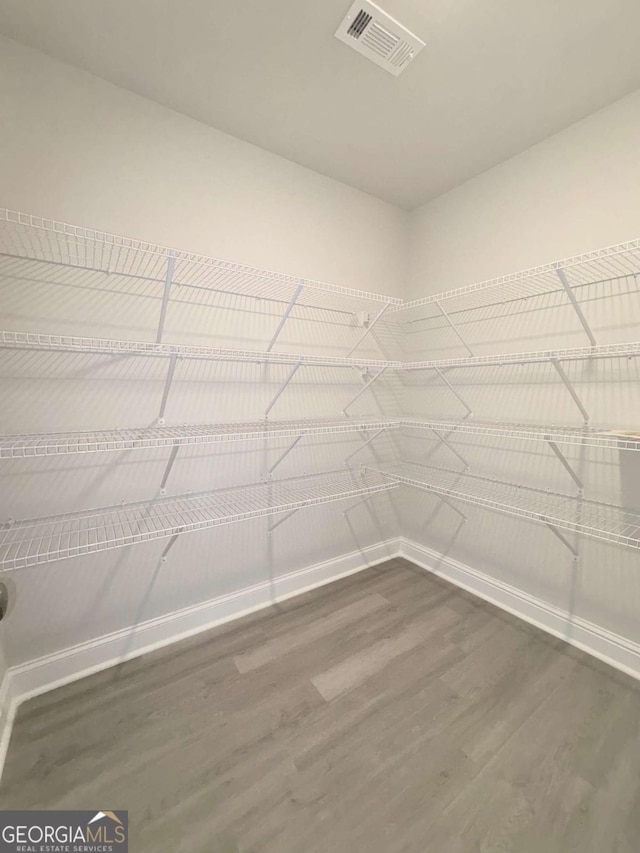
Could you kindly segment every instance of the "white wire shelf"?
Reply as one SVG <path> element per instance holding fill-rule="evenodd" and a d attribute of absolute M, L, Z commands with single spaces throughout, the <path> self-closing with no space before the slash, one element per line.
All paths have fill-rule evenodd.
<path fill-rule="evenodd" d="M 60 559 L 99 552 L 190 532 L 360 496 L 367 496 L 393 489 L 396 484 L 387 477 L 375 472 L 333 472 L 333 473 L 235 488 L 175 496 L 151 501 L 17 521 L 0 531 L 0 571 L 8 571 L 55 561 Z"/>
<path fill-rule="evenodd" d="M 448 441 L 457 434 L 489 436 L 498 438 L 543 441 L 582 446 L 590 446 L 616 450 L 621 449 L 640 451 L 640 431 L 636 433 L 606 429 L 598 429 L 586 427 L 571 427 L 514 423 L 504 423 L 469 419 L 464 421 L 444 418 L 434 419 L 403 419 L 400 424 L 405 428 L 434 430 L 446 432 Z"/>
<path fill-rule="evenodd" d="M 145 449 L 275 438 L 293 438 L 303 435 L 345 434 L 358 431 L 398 429 L 402 428 L 447 431 L 449 440 L 454 433 L 481 435 L 509 439 L 520 439 L 615 449 L 640 450 L 640 433 L 600 429 L 467 420 L 445 419 L 343 418 L 339 419 L 306 419 L 283 421 L 268 421 L 145 427 L 138 428 L 35 434 L 15 434 L 0 436 L 0 459 L 34 458 L 87 453 Z"/>
<path fill-rule="evenodd" d="M 147 428 L 40 434 L 6 435 L 0 437 L 0 459 L 44 457 L 73 454 L 144 449 L 286 437 L 297 437 L 301 435 L 318 435 L 343 434 L 363 430 L 383 430 L 400 427 L 400 421 L 389 419 L 357 418 L 329 419 L 249 422 L 174 426 L 156 426 Z"/>
<path fill-rule="evenodd" d="M 401 304 L 401 299 L 380 294 L 289 275 L 161 246 L 155 244 L 6 209 L 0 207 L 0 256 L 76 268 L 160 284 L 165 283 L 169 261 L 172 265 L 172 283 L 179 287 L 188 287 L 231 295 L 245 296 L 287 303 L 301 283 L 304 287 L 304 298 L 297 304 L 308 307 L 329 307 L 333 304 L 354 312 L 377 303 L 391 306 Z"/>
<path fill-rule="evenodd" d="M 407 462 L 403 462 L 381 469 L 369 467 L 364 469 L 386 476 L 391 480 L 471 504 L 498 511 L 505 514 L 547 524 L 553 527 L 579 533 L 602 541 L 638 549 L 640 545 L 640 514 L 621 507 L 580 499 L 566 495 L 532 488 L 469 474 L 464 474 Z"/>
<path fill-rule="evenodd" d="M 602 283 L 640 275 L 640 239 L 630 241 L 503 276 L 406 302 L 392 310 L 403 311 L 446 302 L 455 302 L 457 311 L 478 308 L 496 301 L 506 301 L 564 291 L 558 272 L 562 272 L 572 288 Z"/>
<path fill-rule="evenodd" d="M 122 354 L 162 357 L 177 357 L 204 360 L 238 362 L 299 364 L 306 365 L 346 367 L 400 368 L 400 362 L 345 357 L 229 349 L 214 347 L 120 340 L 76 336 L 6 331 L 0 331 L 0 348 L 25 350 L 58 351 L 117 355 Z"/>
<path fill-rule="evenodd" d="M 497 365 L 512 365 L 592 359 L 632 357 L 640 355 L 640 341 L 626 343 L 574 348 L 467 357 L 416 362 L 406 362 L 402 364 L 402 369 L 406 370 L 439 369 L 451 367 L 479 367 Z"/>

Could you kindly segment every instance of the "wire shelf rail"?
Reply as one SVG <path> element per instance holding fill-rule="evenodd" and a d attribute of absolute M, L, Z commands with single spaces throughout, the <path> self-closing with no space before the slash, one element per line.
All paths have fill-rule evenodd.
<path fill-rule="evenodd" d="M 591 538 L 640 550 L 640 513 L 617 506 L 572 497 L 568 495 L 541 490 L 470 474 L 462 474 L 443 469 L 406 462 L 380 469 L 371 467 L 364 469 L 386 476 L 393 481 L 509 515 L 542 523 L 554 527 L 582 534 Z"/>
<path fill-rule="evenodd" d="M 323 356 L 265 351 L 240 350 L 192 345 L 185 345 L 96 338 L 68 335 L 5 331 L 0 331 L 0 348 L 26 350 L 77 352 L 118 355 L 124 354 L 161 357 L 175 357 L 215 361 L 292 364 L 345 367 L 400 368 L 400 362 L 333 356 Z"/>
<path fill-rule="evenodd" d="M 15 434 L 0 436 L 0 459 L 34 458 L 87 453 L 145 449 L 276 438 L 295 438 L 301 435 L 320 435 L 345 434 L 370 430 L 409 429 L 433 430 L 447 432 L 449 438 L 456 434 L 491 436 L 503 439 L 518 439 L 611 449 L 640 450 L 640 433 L 591 428 L 525 424 L 475 420 L 396 418 L 343 418 L 339 419 L 311 419 L 142 427 L 138 428 L 34 434 Z"/>
<path fill-rule="evenodd" d="M 464 421 L 454 419 L 441 418 L 437 419 L 402 419 L 401 424 L 403 428 L 445 431 L 449 439 L 458 434 L 489 436 L 504 439 L 515 439 L 552 442 L 572 445 L 596 447 L 616 450 L 620 449 L 640 451 L 640 432 L 636 433 L 586 427 L 572 427 L 486 421 L 469 419 Z"/>
<path fill-rule="evenodd" d="M 355 311 L 378 303 L 390 306 L 402 304 L 402 299 L 285 274 L 157 245 L 152 243 L 69 224 L 0 207 L 0 255 L 9 258 L 22 259 L 97 272 L 164 284 L 169 262 L 172 270 L 172 280 L 175 285 L 287 303 L 302 282 L 307 307 L 325 307 L 335 304 Z"/>
<path fill-rule="evenodd" d="M 349 419 L 329 419 L 249 422 L 171 426 L 155 426 L 146 428 L 0 436 L 0 459 L 44 457 L 73 454 L 158 448 L 178 446 L 216 444 L 223 442 L 319 435 L 344 434 L 367 430 L 384 430 L 400 427 L 400 421 L 389 419 L 357 418 Z"/>
<path fill-rule="evenodd" d="M 403 363 L 401 369 L 408 370 L 414 370 L 474 367 L 480 367 L 496 365 L 514 365 L 551 362 L 558 362 L 591 359 L 632 357 L 640 355 L 640 341 L 626 343 L 562 349 L 501 354 Z"/>
<path fill-rule="evenodd" d="M 152 540 L 167 538 L 190 532 L 360 496 L 367 496 L 391 490 L 397 484 L 376 472 L 359 471 L 355 472 L 338 472 L 229 489 L 174 496 L 150 501 L 17 521 L 0 531 L 0 571 L 8 571 L 41 564 L 79 555 L 90 554 Z"/>
<path fill-rule="evenodd" d="M 559 271 L 569 280 L 572 287 L 596 284 L 640 275 L 640 238 L 627 242 L 502 276 L 406 302 L 392 311 L 404 311 L 444 302 L 456 302 L 459 310 L 480 308 L 495 300 L 506 301 L 553 293 L 562 289 Z"/>

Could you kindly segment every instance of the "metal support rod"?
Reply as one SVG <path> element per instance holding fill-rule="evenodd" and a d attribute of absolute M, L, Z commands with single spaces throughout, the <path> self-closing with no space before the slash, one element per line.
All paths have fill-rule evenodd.
<path fill-rule="evenodd" d="M 347 409 L 351 407 L 356 401 L 386 370 L 388 367 L 384 366 L 371 378 L 347 405 L 343 408 L 342 413 L 346 415 Z"/>
<path fill-rule="evenodd" d="M 581 413 L 583 417 L 585 425 L 589 425 L 590 417 L 576 392 L 574 387 L 560 363 L 557 359 L 550 359 L 553 365 L 561 379 Z"/>
<path fill-rule="evenodd" d="M 447 505 L 455 512 L 465 521 L 467 520 L 467 516 L 447 497 L 438 492 L 435 492 L 436 496 L 444 503 Z"/>
<path fill-rule="evenodd" d="M 170 538 L 161 555 L 161 562 L 166 562 L 167 556 L 168 553 L 175 543 L 179 536 L 182 531 L 181 527 L 177 533 L 176 533 Z"/>
<path fill-rule="evenodd" d="M 296 288 L 281 319 L 275 332 L 268 346 L 266 351 L 270 352 L 275 344 L 303 288 L 303 282 L 301 281 Z"/>
<path fill-rule="evenodd" d="M 449 381 L 444 374 L 440 368 L 434 367 L 436 372 L 467 411 L 471 415 L 473 414 L 472 410 L 465 401 L 459 393 Z"/>
<path fill-rule="evenodd" d="M 164 415 L 169 393 L 175 372 L 177 357 L 175 353 L 170 356 L 169 365 L 158 416 L 158 422 L 163 423 L 164 419 Z"/>
<path fill-rule="evenodd" d="M 564 455 L 557 445 L 549 436 L 545 436 L 545 439 L 563 466 L 567 471 L 577 486 L 581 490 L 585 489 L 582 481 L 573 469 Z"/>
<path fill-rule="evenodd" d="M 350 357 L 353 353 L 372 330 L 385 313 L 390 308 L 390 303 L 386 303 L 373 320 L 369 324 L 358 340 L 349 352 L 346 357 Z"/>
<path fill-rule="evenodd" d="M 596 346 L 596 340 L 580 306 L 571 287 L 568 282 L 562 269 L 557 269 L 556 272 L 565 291 L 592 346 Z"/>
<path fill-rule="evenodd" d="M 264 415 L 265 419 L 287 386 L 293 378 L 293 377 L 301 365 L 301 362 L 297 362 L 294 366 L 289 375 L 284 382 L 276 394 L 271 401 L 266 410 Z"/>
<path fill-rule="evenodd" d="M 161 343 L 171 287 L 175 264 L 175 256 L 173 250 L 171 250 L 168 258 L 162 303 L 157 333 L 156 342 Z"/>
<path fill-rule="evenodd" d="M 376 438 L 386 430 L 386 428 L 382 428 L 376 432 L 360 446 L 346 457 L 344 461 L 345 464 L 355 455 L 365 448 L 367 446 Z"/>
<path fill-rule="evenodd" d="M 300 433 L 294 440 L 283 452 L 273 464 L 268 471 L 269 477 L 278 466 L 295 447 L 302 438 L 304 434 Z"/>
<path fill-rule="evenodd" d="M 179 443 L 175 443 L 172 447 L 171 451 L 163 476 L 160 486 L 160 493 L 163 494 L 165 493 L 165 488 L 168 478 L 173 466 L 178 452 L 180 447 Z"/>
<path fill-rule="evenodd" d="M 468 462 L 448 440 L 441 434 L 439 430 L 432 428 L 432 431 L 443 444 L 464 464 L 466 468 L 469 468 L 470 466 Z"/>
<path fill-rule="evenodd" d="M 453 322 L 448 314 L 439 301 L 436 300 L 435 303 L 439 310 L 460 341 L 467 350 L 470 356 L 473 356 L 474 354 L 472 350 L 456 326 Z"/>
<path fill-rule="evenodd" d="M 299 511 L 300 507 L 295 509 L 294 509 L 289 512 L 280 519 L 273 524 L 269 526 L 268 531 L 269 535 L 279 526 L 290 518 Z"/>
<path fill-rule="evenodd" d="M 543 517 L 541 517 L 545 524 L 551 531 L 574 556 L 575 558 L 579 557 L 579 552 L 557 528 Z"/>

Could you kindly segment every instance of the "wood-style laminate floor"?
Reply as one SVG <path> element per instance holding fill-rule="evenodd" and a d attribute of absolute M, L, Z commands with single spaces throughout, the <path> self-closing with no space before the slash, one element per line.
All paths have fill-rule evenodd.
<path fill-rule="evenodd" d="M 568 646 L 399 559 L 34 699 L 21 706 L 13 733 L 1 790 L 2 808 L 129 809 L 131 853 L 232 853 L 470 853 L 476 851 L 639 853 L 640 844 L 640 684 Z"/>

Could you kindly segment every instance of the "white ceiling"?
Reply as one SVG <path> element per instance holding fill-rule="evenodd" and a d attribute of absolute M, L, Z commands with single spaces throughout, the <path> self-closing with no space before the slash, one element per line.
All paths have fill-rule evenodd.
<path fill-rule="evenodd" d="M 640 83 L 640 3 L 635 0 L 383 0 L 378 4 L 427 42 L 424 51 L 397 79 L 345 46 L 332 36 L 352 0 L 73 0 L 0 0 L 0 32 L 228 133 L 405 208 L 414 208 L 639 87 Z"/>

